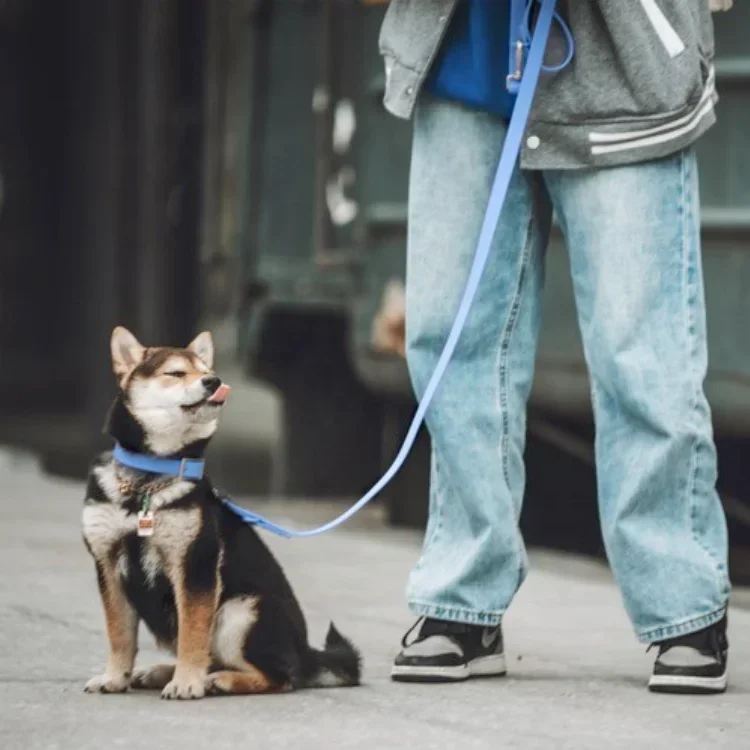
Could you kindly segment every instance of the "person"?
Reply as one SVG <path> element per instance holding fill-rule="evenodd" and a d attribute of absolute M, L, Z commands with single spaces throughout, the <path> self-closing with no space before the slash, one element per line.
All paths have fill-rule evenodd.
<path fill-rule="evenodd" d="M 429 516 L 421 556 L 410 575 L 407 593 L 409 609 L 417 618 L 392 666 L 392 679 L 420 682 L 505 674 L 501 621 L 527 573 L 527 557 L 518 524 L 524 487 L 525 411 L 531 385 L 540 320 L 545 251 L 554 209 L 566 241 L 594 408 L 599 508 L 606 551 L 638 640 L 659 648 L 649 688 L 668 692 L 722 692 L 727 684 L 728 543 L 726 521 L 716 489 L 717 461 L 710 412 L 703 385 L 707 370 L 707 343 L 700 241 L 700 208 L 695 143 L 715 122 L 713 0 L 599 0 L 595 2 L 559 2 L 519 160 L 475 302 L 427 420 L 432 443 Z M 406 291 L 406 357 L 415 392 L 420 397 L 436 365 L 463 292 L 514 100 L 506 85 L 517 29 L 510 30 L 510 0 L 392 0 L 379 33 L 386 74 L 385 106 L 394 116 L 414 120 L 409 192 Z"/>

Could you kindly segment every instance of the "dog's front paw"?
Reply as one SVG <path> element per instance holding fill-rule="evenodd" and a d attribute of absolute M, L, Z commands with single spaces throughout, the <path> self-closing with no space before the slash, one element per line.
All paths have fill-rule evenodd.
<path fill-rule="evenodd" d="M 166 685 L 161 694 L 162 699 L 176 699 L 187 700 L 204 698 L 206 690 L 205 689 L 206 677 L 205 673 L 194 673 L 177 675 Z"/>
<path fill-rule="evenodd" d="M 88 680 L 83 690 L 88 693 L 121 693 L 126 691 L 129 685 L 129 678 L 126 674 L 114 675 L 106 673 Z"/>

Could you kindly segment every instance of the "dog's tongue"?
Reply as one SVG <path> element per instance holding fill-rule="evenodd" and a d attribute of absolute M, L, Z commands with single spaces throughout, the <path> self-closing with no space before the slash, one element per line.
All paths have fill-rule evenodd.
<path fill-rule="evenodd" d="M 208 398 L 208 402 L 214 403 L 221 404 L 225 402 L 231 389 L 229 385 L 223 384 Z"/>

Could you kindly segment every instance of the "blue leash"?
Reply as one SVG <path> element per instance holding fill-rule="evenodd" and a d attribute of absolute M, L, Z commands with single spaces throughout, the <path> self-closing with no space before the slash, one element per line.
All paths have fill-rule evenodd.
<path fill-rule="evenodd" d="M 320 535 L 341 525 L 357 513 L 386 487 L 403 465 L 414 443 L 429 407 L 454 352 L 482 277 L 522 143 L 536 88 L 553 19 L 563 28 L 568 44 L 569 53 L 566 61 L 555 70 L 566 66 L 573 55 L 573 40 L 565 24 L 555 11 L 556 0 L 541 0 L 541 6 L 533 36 L 529 41 L 529 16 L 532 3 L 525 0 L 513 0 L 511 16 L 511 38 L 518 33 L 528 54 L 518 88 L 517 97 L 490 196 L 469 278 L 457 313 L 443 350 L 421 400 L 401 448 L 392 464 L 370 490 L 344 513 L 331 521 L 316 528 L 305 530 L 288 529 L 222 498 L 223 503 L 244 521 L 283 537 L 302 538 Z M 516 69 L 516 44 L 510 44 L 513 49 L 511 71 Z M 525 13 L 518 12 L 525 7 Z"/>
<path fill-rule="evenodd" d="M 516 34 L 518 42 L 511 42 L 511 71 L 517 72 L 508 76 L 508 87 L 517 97 L 491 191 L 474 259 L 460 305 L 443 350 L 415 414 L 404 441 L 393 463 L 371 489 L 344 513 L 326 524 L 307 530 L 288 529 L 236 504 L 225 498 L 220 498 L 224 505 L 245 522 L 286 538 L 302 538 L 320 535 L 341 525 L 357 513 L 386 487 L 403 465 L 414 443 L 429 407 L 455 350 L 483 274 L 522 143 L 540 73 L 553 19 L 560 25 L 568 43 L 568 57 L 562 64 L 549 70 L 554 72 L 565 67 L 573 57 L 573 39 L 564 22 L 555 11 L 556 0 L 542 0 L 533 37 L 529 31 L 532 0 L 511 0 L 511 41 Z M 115 458 L 122 464 L 142 471 L 190 478 L 202 476 L 203 464 L 201 460 L 171 460 L 130 453 L 118 445 L 115 449 Z"/>

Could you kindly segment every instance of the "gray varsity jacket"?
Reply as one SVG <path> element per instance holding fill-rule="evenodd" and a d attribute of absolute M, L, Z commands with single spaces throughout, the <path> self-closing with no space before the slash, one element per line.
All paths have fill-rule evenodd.
<path fill-rule="evenodd" d="M 630 163 L 668 155 L 693 143 L 715 122 L 714 41 L 711 11 L 731 7 L 731 0 L 558 0 L 558 8 L 572 30 L 576 46 L 574 60 L 560 72 L 541 76 L 521 154 L 521 166 L 528 169 L 580 168 Z M 405 119 L 411 116 L 423 83 L 459 0 L 391 0 L 380 33 L 380 50 L 385 62 L 386 86 L 384 104 L 391 113 Z M 565 52 L 563 38 L 555 24 L 547 49 L 547 65 L 559 63 Z"/>

